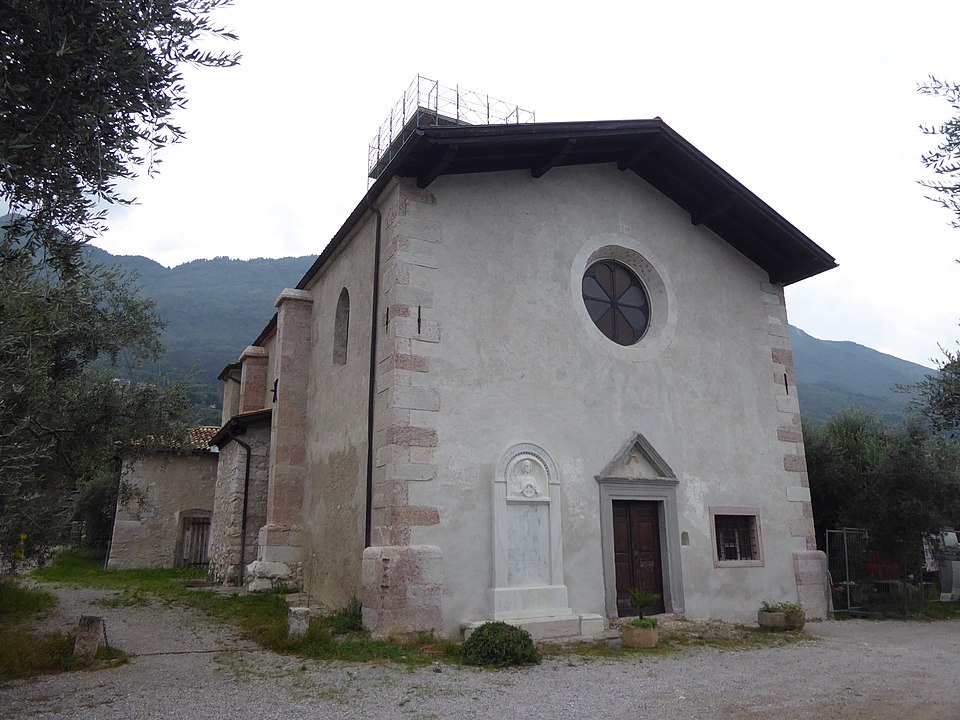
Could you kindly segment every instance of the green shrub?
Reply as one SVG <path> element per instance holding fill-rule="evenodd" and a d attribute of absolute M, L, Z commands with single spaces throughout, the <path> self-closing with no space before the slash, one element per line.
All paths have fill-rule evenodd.
<path fill-rule="evenodd" d="M 355 596 L 345 604 L 331 613 L 326 620 L 326 624 L 334 635 L 339 635 L 354 632 L 362 632 L 365 630 L 362 619 L 362 604 Z"/>
<path fill-rule="evenodd" d="M 462 658 L 466 664 L 497 667 L 527 664 L 538 664 L 542 659 L 530 635 L 526 630 L 500 622 L 488 622 L 478 627 L 463 645 Z"/>
<path fill-rule="evenodd" d="M 646 607 L 653 605 L 659 602 L 661 598 L 660 594 L 653 593 L 637 588 L 631 588 L 629 592 L 634 606 L 640 619 L 644 618 L 644 611 Z"/>
<path fill-rule="evenodd" d="M 629 625 L 640 628 L 656 628 L 658 625 L 658 620 L 655 618 L 637 618 L 630 621 Z"/>

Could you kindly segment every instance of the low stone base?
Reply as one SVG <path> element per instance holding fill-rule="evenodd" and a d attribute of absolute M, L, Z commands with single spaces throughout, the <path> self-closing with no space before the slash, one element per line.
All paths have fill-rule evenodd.
<path fill-rule="evenodd" d="M 374 638 L 392 637 L 407 638 L 423 633 L 441 632 L 442 626 L 441 604 L 443 571 L 441 551 L 437 546 L 378 546 L 365 548 L 362 560 L 362 590 L 363 622 Z"/>
<path fill-rule="evenodd" d="M 293 567 L 285 563 L 257 560 L 246 567 L 244 576 L 249 592 L 266 592 L 278 589 L 294 589 L 299 587 L 300 579 L 300 568 L 299 563 Z"/>
<path fill-rule="evenodd" d="M 607 621 L 603 616 L 596 614 L 567 614 L 569 615 L 547 616 L 503 620 L 509 624 L 526 630 L 534 640 L 590 640 L 603 638 L 607 627 Z M 461 622 L 461 638 L 464 642 L 478 626 L 491 621 L 482 620 Z"/>
<path fill-rule="evenodd" d="M 797 586 L 799 604 L 804 608 L 807 619 L 824 619 L 828 617 L 830 610 L 831 597 L 826 554 L 821 551 L 797 551 L 793 553 L 795 575 Z"/>
<path fill-rule="evenodd" d="M 494 619 L 510 622 L 524 618 L 551 617 L 574 614 L 568 605 L 568 595 L 566 585 L 547 585 L 521 588 L 495 588 L 490 591 Z"/>
<path fill-rule="evenodd" d="M 257 560 L 247 566 L 244 577 L 251 592 L 260 592 L 278 589 L 294 589 L 302 587 L 301 530 L 299 526 L 275 525 L 265 525 L 260 529 L 258 537 Z"/>

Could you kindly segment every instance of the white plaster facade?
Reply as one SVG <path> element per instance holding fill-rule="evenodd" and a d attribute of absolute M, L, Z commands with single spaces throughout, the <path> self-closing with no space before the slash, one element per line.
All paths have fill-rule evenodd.
<path fill-rule="evenodd" d="M 541 448 L 554 472 L 540 489 L 550 528 L 547 538 L 524 531 L 545 549 L 533 553 L 535 563 L 549 554 L 544 578 L 525 583 L 543 601 L 542 618 L 548 625 L 566 612 L 580 624 L 559 634 L 595 634 L 617 611 L 611 506 L 618 501 L 650 502 L 657 513 L 665 610 L 693 617 L 751 621 L 762 598 L 805 602 L 812 615 L 822 614 L 823 569 L 816 556 L 782 283 L 770 281 L 775 270 L 793 281 L 833 266 L 829 257 L 771 211 L 779 235 L 772 240 L 812 257 L 811 266 L 790 274 L 779 256 L 760 265 L 659 190 L 639 173 L 623 172 L 615 162 L 583 161 L 539 173 L 516 169 L 432 174 L 426 178 L 382 177 L 298 287 L 311 304 L 311 336 L 298 360 L 308 370 L 304 440 L 301 508 L 303 580 L 310 595 L 331 606 L 360 595 L 366 621 L 378 635 L 433 629 L 457 637 L 462 624 L 502 616 L 538 617 L 516 592 L 498 606 L 498 545 L 512 530 L 496 507 L 498 463 L 513 446 Z M 588 316 L 580 281 L 589 265 L 604 258 L 630 266 L 650 296 L 651 324 L 641 341 L 626 348 L 607 339 Z M 763 557 L 748 565 L 717 561 L 712 515 L 725 508 L 753 508 Z M 345 364 L 334 360 L 336 306 L 345 288 L 351 300 Z M 268 329 L 258 342 L 275 374 L 278 331 Z M 724 190 L 760 202 L 730 178 Z M 373 267 L 381 268 L 373 321 Z M 374 407 L 368 405 L 371 367 L 375 368 Z M 378 335 L 374 362 L 370 357 L 372 326 Z M 705 214 L 727 212 L 721 203 Z"/>

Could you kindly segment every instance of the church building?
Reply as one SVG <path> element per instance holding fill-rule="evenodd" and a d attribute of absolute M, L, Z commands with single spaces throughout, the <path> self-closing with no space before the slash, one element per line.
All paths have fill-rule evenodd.
<path fill-rule="evenodd" d="M 303 278 L 279 295 L 276 314 L 238 359 L 225 368 L 223 424 L 213 441 L 220 448 L 209 560 L 217 578 L 263 590 L 278 585 L 299 586 L 316 602 L 330 608 L 360 597 L 366 625 L 376 637 L 431 631 L 455 638 L 485 619 L 520 623 L 538 637 L 593 637 L 617 616 L 632 615 L 630 588 L 642 588 L 662 596 L 653 611 L 752 623 L 761 599 L 802 602 L 814 618 L 827 613 L 825 560 L 816 547 L 783 288 L 836 266 L 832 257 L 660 119 L 540 123 L 511 105 L 501 115 L 468 117 L 469 99 L 459 95 L 455 111 L 442 87 L 418 77 L 371 146 L 370 188 Z"/>

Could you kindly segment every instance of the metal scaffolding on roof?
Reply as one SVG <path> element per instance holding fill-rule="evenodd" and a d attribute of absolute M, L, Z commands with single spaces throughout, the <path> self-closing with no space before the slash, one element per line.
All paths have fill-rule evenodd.
<path fill-rule="evenodd" d="M 522 109 L 518 106 L 457 86 L 450 88 L 418 74 L 392 109 L 370 144 L 368 150 L 368 176 L 375 180 L 417 128 L 440 125 L 489 125 L 531 123 L 536 121 L 534 112 Z"/>

